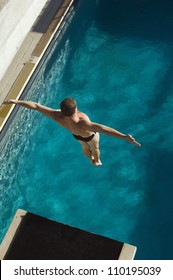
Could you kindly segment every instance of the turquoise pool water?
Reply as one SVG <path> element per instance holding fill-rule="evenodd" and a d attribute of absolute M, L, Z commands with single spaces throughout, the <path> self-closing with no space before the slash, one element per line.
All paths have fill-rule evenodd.
<path fill-rule="evenodd" d="M 82 154 L 80 146 L 70 133 L 57 125 L 57 124 L 36 112 L 20 108 L 1 142 L 0 198 L 1 216 L 1 241 L 17 208 L 21 208 L 46 217 L 105 236 L 132 244 L 138 247 L 136 259 L 172 259 L 173 205 L 172 174 L 173 138 L 171 122 L 173 118 L 173 82 L 172 78 L 173 62 L 173 40 L 172 33 L 173 19 L 172 15 L 173 9 L 171 0 L 139 1 L 112 0 L 106 1 L 80 0 L 77 6 L 75 16 L 59 44 L 55 44 L 47 57 L 34 82 L 27 91 L 26 100 L 34 100 L 51 107 L 57 108 L 64 97 L 72 96 L 77 100 L 79 109 L 87 113 L 93 121 L 102 123 L 113 127 L 125 133 L 131 133 L 142 145 L 141 149 L 120 140 L 101 134 L 101 158 L 103 163 L 103 167 L 93 167 Z"/>

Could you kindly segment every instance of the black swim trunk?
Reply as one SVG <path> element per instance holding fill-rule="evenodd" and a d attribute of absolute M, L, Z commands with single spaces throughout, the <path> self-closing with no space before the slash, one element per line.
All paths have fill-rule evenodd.
<path fill-rule="evenodd" d="M 96 134 L 96 132 L 94 133 L 88 137 L 85 137 L 85 138 L 79 135 L 72 134 L 75 139 L 85 142 L 88 142 L 92 140 Z"/>

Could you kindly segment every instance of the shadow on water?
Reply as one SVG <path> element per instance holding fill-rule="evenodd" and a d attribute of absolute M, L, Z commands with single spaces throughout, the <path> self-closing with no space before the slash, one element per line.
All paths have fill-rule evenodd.
<path fill-rule="evenodd" d="M 145 202 L 146 208 L 133 233 L 131 240 L 138 248 L 136 256 L 136 259 L 172 259 L 172 252 L 170 248 L 172 242 L 173 222 L 172 224 L 173 216 L 173 208 L 172 199 L 173 195 L 172 180 L 172 163 L 173 153 L 165 151 L 154 150 L 150 152 L 150 165 L 147 166 L 147 172 L 146 185 L 148 182 L 146 193 L 144 198 Z"/>
<path fill-rule="evenodd" d="M 97 27 L 110 34 L 115 35 L 134 37 L 139 37 L 143 39 L 150 40 L 168 41 L 173 42 L 172 30 L 173 22 L 173 9 L 172 0 L 152 0 L 154 1 L 146 0 L 112 0 L 108 1 L 102 0 L 90 0 L 86 1 L 82 0 L 75 0 L 74 3 L 83 7 L 80 9 L 81 25 L 76 25 L 74 31 L 78 40 L 80 34 L 84 29 L 84 25 L 90 25 L 90 21 L 96 21 Z M 42 12 L 33 26 L 32 30 L 36 32 L 42 33 L 49 24 L 58 7 L 61 5 L 62 0 L 49 0 L 42 10 Z"/>
<path fill-rule="evenodd" d="M 109 1 L 99 0 L 99 7 L 97 15 L 98 27 L 104 31 L 113 35 L 116 35 L 132 37 L 136 37 L 147 40 L 151 40 L 168 41 L 173 42 L 172 30 L 173 22 L 173 9 L 172 0 L 152 0 L 154 1 L 146 0 L 140 0 L 142 1 L 134 0 L 119 0 Z"/>
<path fill-rule="evenodd" d="M 161 108 L 162 106 L 165 102 L 168 97 L 168 96 L 172 95 L 173 91 L 173 82 L 172 78 L 173 68 L 173 57 L 170 57 L 170 65 L 167 70 L 164 76 L 164 78 L 162 82 L 161 80 L 161 84 L 159 88 L 158 89 L 157 95 L 155 95 L 155 97 L 150 104 L 150 108 L 152 109 L 150 112 L 149 116 L 146 117 L 151 117 L 152 114 L 154 113 L 154 114 L 158 112 L 158 108 Z"/>
<path fill-rule="evenodd" d="M 68 81 L 72 74 L 70 68 L 71 61 L 73 58 L 73 56 L 81 43 L 83 39 L 83 36 L 88 28 L 91 26 L 91 22 L 95 19 L 97 11 L 96 4 L 96 2 L 92 0 L 87 1 L 83 0 L 76 0 L 74 1 L 75 9 L 75 16 L 71 18 L 70 24 L 66 24 L 64 28 L 63 26 L 63 31 L 57 40 L 59 42 L 54 50 L 54 54 L 49 60 L 46 67 L 45 74 L 46 76 L 48 72 L 49 72 L 53 65 L 56 58 L 59 57 L 61 50 L 64 50 L 66 42 L 68 41 L 70 42 L 69 47 L 70 55 L 68 56 L 68 60 L 66 61 L 67 67 L 66 67 L 64 75 L 63 80 L 68 79 Z M 79 27 L 79 23 L 80 21 L 80 25 Z"/>
<path fill-rule="evenodd" d="M 173 20 L 173 9 L 172 0 L 152 0 L 154 1 L 146 0 L 137 1 L 139 0 L 117 0 L 103 1 L 105 0 L 89 1 L 79 0 L 78 3 L 80 7 L 79 13 L 77 8 L 76 11 L 76 16 L 70 25 L 66 34 L 63 39 L 64 41 L 68 38 L 71 42 L 70 47 L 70 54 L 67 62 L 67 66 L 64 75 L 63 80 L 72 76 L 70 65 L 73 55 L 77 50 L 81 40 L 88 27 L 90 27 L 92 22 L 101 30 L 106 33 L 114 36 L 135 38 L 142 40 L 156 41 L 164 43 L 164 42 L 169 43 L 169 53 L 172 54 L 173 40 L 172 32 Z M 153 103 L 153 107 L 157 106 L 157 103 L 162 103 L 165 95 L 163 94 L 171 85 L 171 76 L 173 65 L 170 64 L 170 66 L 164 79 L 162 89 L 157 98 Z M 52 61 L 50 61 L 49 65 L 52 65 Z M 58 56 L 59 49 L 57 49 L 57 54 Z M 81 22 L 80 28 L 78 22 Z M 173 61 L 172 57 L 169 58 Z"/>

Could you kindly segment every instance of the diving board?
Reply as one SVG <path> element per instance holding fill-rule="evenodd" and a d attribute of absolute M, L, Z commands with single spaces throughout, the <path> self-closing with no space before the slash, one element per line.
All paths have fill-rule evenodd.
<path fill-rule="evenodd" d="M 0 247 L 0 260 L 11 260 L 118 260 L 123 259 L 130 260 L 134 258 L 136 251 L 136 247 L 128 244 L 95 234 L 48 219 L 31 213 L 20 209 L 18 209 Z"/>

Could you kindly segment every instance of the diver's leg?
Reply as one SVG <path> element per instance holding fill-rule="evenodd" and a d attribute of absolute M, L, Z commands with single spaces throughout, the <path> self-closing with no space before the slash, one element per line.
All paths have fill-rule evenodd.
<path fill-rule="evenodd" d="M 99 144 L 100 137 L 99 133 L 96 133 L 96 134 L 92 140 L 87 143 L 90 145 L 91 150 L 91 154 L 94 158 L 93 164 L 96 165 L 102 165 L 102 163 L 100 159 L 100 155 Z"/>
<path fill-rule="evenodd" d="M 79 141 L 80 145 L 81 143 L 83 154 L 89 158 L 89 159 L 94 160 L 93 156 L 92 156 L 90 147 L 88 143 L 83 141 Z"/>

